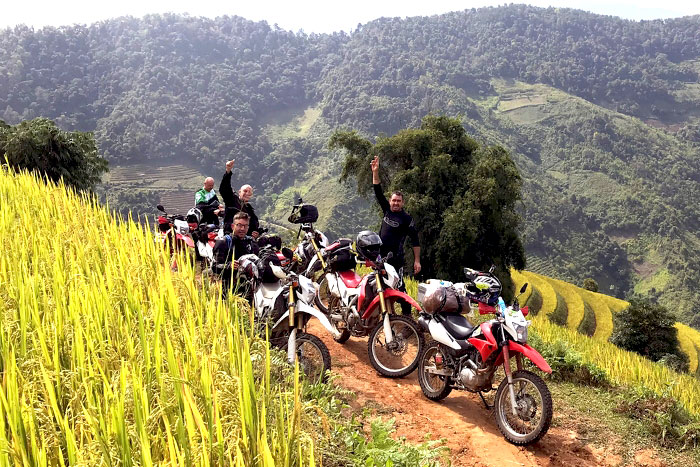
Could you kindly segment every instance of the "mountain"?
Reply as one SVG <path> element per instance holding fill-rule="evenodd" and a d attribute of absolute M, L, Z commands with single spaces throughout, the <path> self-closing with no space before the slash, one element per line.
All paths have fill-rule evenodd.
<path fill-rule="evenodd" d="M 700 327 L 700 309 L 693 300 L 700 292 L 700 206 L 700 78 L 700 17 L 638 22 L 572 10 L 511 5 L 416 18 L 383 18 L 361 26 L 351 33 L 325 35 L 294 33 L 236 17 L 209 19 L 170 15 L 115 19 L 92 25 L 35 30 L 21 26 L 0 32 L 0 118 L 10 124 L 44 115 L 68 130 L 94 131 L 101 150 L 115 169 L 117 184 L 107 183 L 102 191 L 113 206 L 139 205 L 142 209 L 172 191 L 186 195 L 203 175 L 221 176 L 225 159 L 236 158 L 235 183 L 249 182 L 256 188 L 255 205 L 267 221 L 282 224 L 296 195 L 321 207 L 320 225 L 332 236 L 348 235 L 379 222 L 369 204 L 337 181 L 343 155 L 326 150 L 327 139 L 336 128 L 354 128 L 373 138 L 417 125 L 427 113 L 460 116 L 469 133 L 482 142 L 502 145 L 510 151 L 524 178 L 523 231 L 529 269 L 580 284 L 590 276 L 607 292 L 623 298 L 633 292 L 647 295 L 678 311 L 679 320 Z M 164 174 L 156 185 L 124 179 L 123 174 L 149 172 Z"/>

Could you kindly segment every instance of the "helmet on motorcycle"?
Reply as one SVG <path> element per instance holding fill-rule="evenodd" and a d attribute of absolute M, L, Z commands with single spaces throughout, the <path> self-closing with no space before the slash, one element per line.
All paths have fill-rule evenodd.
<path fill-rule="evenodd" d="M 357 235 L 356 242 L 356 247 L 358 255 L 360 259 L 374 261 L 380 256 L 380 252 L 382 241 L 379 235 L 372 231 L 362 231 Z"/>
<path fill-rule="evenodd" d="M 465 294 L 470 300 L 483 303 L 490 305 L 496 305 L 502 289 L 501 283 L 496 276 L 488 273 L 479 273 L 465 284 Z"/>
<path fill-rule="evenodd" d="M 259 279 L 259 271 L 256 262 L 258 259 L 256 255 L 248 254 L 250 255 L 245 255 L 239 258 L 238 262 L 239 262 L 238 272 L 248 280 Z"/>
<path fill-rule="evenodd" d="M 187 213 L 186 217 L 186 221 L 189 223 L 194 223 L 199 224 L 201 220 L 202 216 L 202 215 L 201 211 L 197 208 L 191 208 Z"/>

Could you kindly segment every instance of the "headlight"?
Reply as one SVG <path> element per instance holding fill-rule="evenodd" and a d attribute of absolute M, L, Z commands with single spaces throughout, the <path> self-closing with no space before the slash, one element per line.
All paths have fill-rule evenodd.
<path fill-rule="evenodd" d="M 523 343 L 527 342 L 528 336 L 528 327 L 526 326 L 519 325 L 515 325 L 515 329 L 517 336 L 517 340 L 522 343 Z"/>

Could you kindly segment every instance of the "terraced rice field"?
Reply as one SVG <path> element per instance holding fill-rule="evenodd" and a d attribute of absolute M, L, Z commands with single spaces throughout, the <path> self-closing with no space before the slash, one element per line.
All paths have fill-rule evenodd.
<path fill-rule="evenodd" d="M 676 327 L 678 330 L 678 336 L 683 352 L 689 356 L 689 370 L 691 373 L 700 374 L 699 362 L 700 356 L 700 331 L 699 331 L 681 323 L 676 323 Z"/>
<path fill-rule="evenodd" d="M 567 326 L 571 329 L 577 329 L 583 320 L 585 307 L 584 306 L 584 302 L 576 287 L 571 284 L 556 279 L 548 278 L 543 278 L 548 281 L 559 295 L 566 303 L 568 312 L 567 315 Z"/>
<path fill-rule="evenodd" d="M 595 328 L 592 338 L 598 341 L 608 341 L 614 330 L 614 314 L 623 310 L 629 306 L 629 302 L 617 298 L 583 289 L 566 282 L 551 278 L 528 271 L 514 271 L 510 273 L 517 291 L 525 281 L 531 285 L 532 291 L 528 293 L 527 297 L 532 293 L 539 293 L 542 299 L 541 315 L 549 315 L 550 320 L 561 317 L 563 307 L 566 307 L 566 327 L 573 331 L 577 331 L 585 314 L 585 308 L 591 309 L 595 317 Z M 689 369 L 691 373 L 700 375 L 700 331 L 680 323 L 676 323 L 679 339 L 683 352 L 689 356 Z M 526 303 L 528 298 L 523 298 L 520 303 Z"/>
<path fill-rule="evenodd" d="M 537 289 L 543 300 L 542 308 L 539 310 L 539 314 L 544 315 L 548 315 L 554 312 L 557 306 L 557 302 L 556 293 L 551 285 L 545 280 L 544 276 L 528 271 L 522 271 L 522 275 L 533 287 Z M 521 287 L 523 283 L 519 283 L 514 279 L 517 288 Z"/>

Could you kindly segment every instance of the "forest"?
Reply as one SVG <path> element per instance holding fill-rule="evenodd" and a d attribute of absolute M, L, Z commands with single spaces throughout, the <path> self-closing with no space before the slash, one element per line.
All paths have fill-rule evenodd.
<path fill-rule="evenodd" d="M 152 167 L 187 166 L 197 173 L 220 177 L 225 159 L 236 158 L 235 184 L 251 183 L 256 191 L 254 203 L 265 221 L 283 223 L 293 197 L 300 194 L 322 207 L 321 225 L 330 236 L 352 235 L 358 228 L 377 225 L 379 217 L 366 200 L 338 181 L 344 154 L 327 146 L 333 131 L 354 129 L 373 141 L 406 128 L 417 128 L 426 114 L 457 116 L 470 136 L 483 143 L 502 145 L 511 155 L 523 177 L 522 233 L 528 269 L 580 284 L 587 278 L 596 279 L 602 291 L 619 297 L 646 296 L 677 311 L 679 320 L 700 327 L 700 236 L 700 157 L 700 16 L 637 22 L 575 10 L 511 5 L 467 10 L 432 17 L 382 18 L 360 26 L 350 33 L 304 34 L 237 17 L 201 18 L 166 14 L 138 18 L 124 17 L 94 24 L 38 29 L 21 26 L 0 31 L 0 119 L 11 125 L 44 116 L 65 131 L 93 132 L 100 154 L 110 162 L 110 171 L 139 164 Z M 159 194 L 135 181 L 127 190 L 106 183 L 101 192 L 114 208 L 146 213 Z"/>

